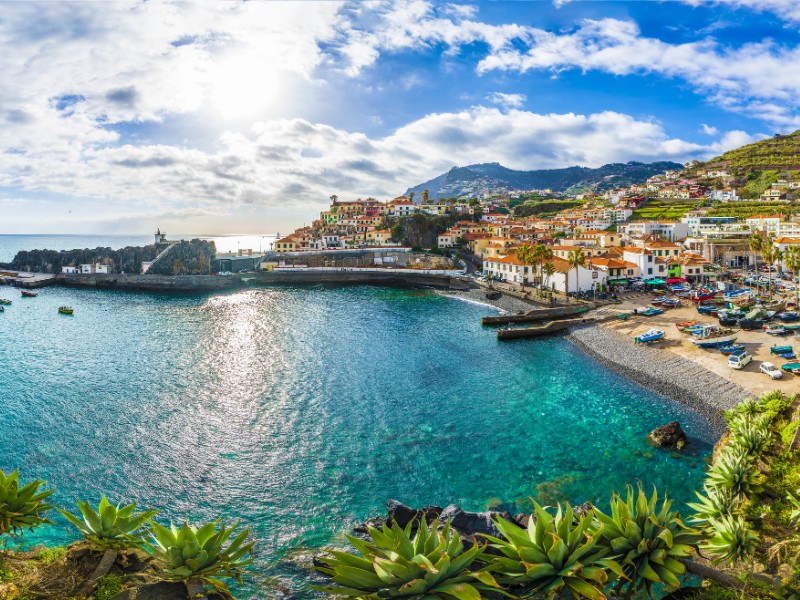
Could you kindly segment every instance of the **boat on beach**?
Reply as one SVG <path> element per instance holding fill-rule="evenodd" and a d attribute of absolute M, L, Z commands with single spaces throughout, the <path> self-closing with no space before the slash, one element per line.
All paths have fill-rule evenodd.
<path fill-rule="evenodd" d="M 738 330 L 722 329 L 715 325 L 706 325 L 700 330 L 693 334 L 689 340 L 693 344 L 701 348 L 721 346 L 733 343 L 737 338 L 738 334 Z"/>
<path fill-rule="evenodd" d="M 763 328 L 765 333 L 769 335 L 778 335 L 780 336 L 789 334 L 791 331 L 786 329 L 784 325 L 765 325 Z"/>
<path fill-rule="evenodd" d="M 681 306 L 681 302 L 680 299 L 666 299 L 662 301 L 662 307 L 665 308 L 676 308 Z"/>
<path fill-rule="evenodd" d="M 715 296 L 715 292 L 711 290 L 702 289 L 700 290 L 694 290 L 690 295 L 690 299 L 695 302 L 701 302 L 710 300 Z"/>
<path fill-rule="evenodd" d="M 783 354 L 793 353 L 793 349 L 791 345 L 773 345 L 770 349 L 770 353 L 776 355 L 785 355 Z"/>
<path fill-rule="evenodd" d="M 677 322 L 676 321 L 675 326 L 680 330 L 686 328 L 695 326 L 699 324 L 698 322 L 693 320 Z"/>
<path fill-rule="evenodd" d="M 73 315 L 75 310 L 71 307 L 67 306 L 62 306 L 58 308 L 58 313 L 60 314 L 69 315 Z"/>
<path fill-rule="evenodd" d="M 640 314 L 647 317 L 654 316 L 660 314 L 662 314 L 665 310 L 653 307 L 649 307 L 640 313 Z"/>
<path fill-rule="evenodd" d="M 800 374 L 800 362 L 792 362 L 794 363 L 788 363 L 784 364 L 781 368 L 783 371 L 789 372 L 795 374 Z"/>
<path fill-rule="evenodd" d="M 730 344 L 722 345 L 718 348 L 722 354 L 732 354 L 741 351 L 745 349 L 745 345 L 741 343 L 734 344 Z"/>
<path fill-rule="evenodd" d="M 780 320 L 786 322 L 796 321 L 800 319 L 800 314 L 796 311 L 786 311 L 778 314 L 777 317 Z"/>
<path fill-rule="evenodd" d="M 634 338 L 634 343 L 649 343 L 657 341 L 663 338 L 666 331 L 655 328 L 651 328 L 645 333 L 641 335 Z"/>

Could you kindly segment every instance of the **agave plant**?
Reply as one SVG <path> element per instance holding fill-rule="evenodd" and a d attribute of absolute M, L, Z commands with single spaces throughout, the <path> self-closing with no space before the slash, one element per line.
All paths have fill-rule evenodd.
<path fill-rule="evenodd" d="M 609 571 L 618 576 L 622 576 L 622 569 L 616 562 L 603 557 L 610 551 L 609 547 L 597 545 L 601 538 L 600 528 L 590 533 L 593 516 L 582 516 L 576 520 L 571 507 L 568 503 L 563 511 L 560 505 L 553 516 L 535 502 L 535 518 L 530 519 L 527 529 L 521 529 L 516 525 L 503 520 L 497 520 L 497 526 L 507 541 L 493 538 L 494 546 L 504 555 L 493 559 L 492 569 L 497 573 L 500 583 L 508 585 L 513 593 L 520 597 L 532 597 L 553 599 L 568 593 L 576 598 L 605 599 L 603 588 L 609 580 Z"/>
<path fill-rule="evenodd" d="M 798 520 L 800 520 L 800 498 L 799 498 L 788 491 L 787 496 L 787 500 L 791 505 L 792 509 L 788 520 L 792 523 L 797 523 Z M 800 497 L 800 488 L 795 493 Z"/>
<path fill-rule="evenodd" d="M 97 549 L 120 549 L 138 546 L 142 544 L 144 534 L 143 529 L 158 512 L 153 510 L 135 513 L 136 503 L 132 503 L 123 507 L 109 503 L 106 497 L 102 495 L 96 512 L 87 501 L 83 502 L 76 501 L 82 518 L 65 510 L 57 509 L 59 513 L 75 526 L 84 537 L 88 541 Z"/>
<path fill-rule="evenodd" d="M 488 570 L 469 570 L 474 563 L 484 558 L 485 547 L 476 545 L 465 551 L 457 532 L 451 529 L 448 521 L 441 530 L 429 527 L 422 518 L 416 532 L 412 535 L 413 521 L 404 530 L 396 524 L 385 525 L 379 530 L 370 526 L 368 530 L 372 543 L 349 536 L 348 540 L 361 556 L 346 552 L 329 551 L 330 556 L 322 559 L 324 565 L 316 569 L 331 577 L 336 585 L 315 588 L 337 596 L 375 600 L 386 598 L 441 599 L 452 599 L 478 600 L 484 593 L 500 591 L 499 585 Z"/>
<path fill-rule="evenodd" d="M 719 519 L 724 516 L 732 515 L 738 508 L 740 503 L 731 493 L 727 488 L 715 487 L 706 485 L 704 488 L 704 493 L 695 492 L 698 498 L 698 502 L 691 503 L 687 503 L 687 506 L 696 512 L 690 519 L 691 522 L 706 527 L 711 519 Z"/>
<path fill-rule="evenodd" d="M 733 434 L 733 443 L 741 452 L 750 456 L 760 456 L 768 447 L 771 440 L 771 432 L 769 423 L 761 417 L 754 422 L 750 422 L 742 423 Z"/>
<path fill-rule="evenodd" d="M 747 527 L 744 517 L 727 515 L 717 519 L 710 519 L 709 524 L 714 536 L 700 544 L 701 549 L 715 557 L 714 562 L 732 562 L 749 557 L 755 550 L 760 537 Z"/>
<path fill-rule="evenodd" d="M 218 577 L 232 577 L 241 583 L 242 570 L 252 562 L 252 553 L 255 542 L 246 543 L 250 528 L 245 529 L 229 542 L 228 541 L 239 526 L 239 522 L 227 528 L 219 519 L 198 527 L 186 522 L 179 528 L 172 524 L 168 528 L 151 521 L 154 545 L 150 547 L 153 555 L 162 565 L 167 579 L 185 582 L 191 598 L 211 588 L 226 595 L 230 595 L 227 585 Z"/>
<path fill-rule="evenodd" d="M 762 478 L 751 457 L 738 450 L 734 447 L 723 454 L 717 464 L 709 468 L 707 478 L 710 485 L 714 487 L 721 487 L 729 490 L 732 496 L 737 499 L 745 498 L 752 492 L 760 492 L 762 488 Z"/>
<path fill-rule="evenodd" d="M 621 565 L 624 578 L 619 580 L 615 590 L 624 597 L 643 590 L 648 597 L 653 598 L 653 585 L 658 584 L 680 586 L 679 576 L 687 571 L 681 560 L 691 554 L 699 537 L 696 531 L 684 525 L 678 513 L 671 510 L 672 501 L 665 497 L 659 510 L 657 490 L 648 499 L 639 483 L 637 494 L 629 485 L 625 501 L 616 493 L 611 498 L 611 515 L 606 515 L 599 510 L 595 511 L 596 519 L 603 529 L 598 529 L 610 551 L 610 558 L 614 559 Z"/>
<path fill-rule="evenodd" d="M 6 534 L 17 535 L 25 528 L 32 530 L 39 525 L 53 523 L 42 515 L 54 507 L 44 501 L 55 490 L 39 491 L 40 487 L 46 483 L 41 480 L 35 480 L 21 487 L 19 485 L 19 475 L 17 469 L 7 475 L 0 469 L 0 535 Z"/>
<path fill-rule="evenodd" d="M 123 507 L 109 503 L 106 497 L 102 495 L 96 512 L 87 501 L 77 503 L 82 519 L 65 510 L 57 509 L 59 513 L 75 526 L 93 548 L 105 551 L 97 567 L 81 588 L 80 595 L 86 597 L 91 595 L 101 578 L 106 575 L 116 561 L 120 549 L 136 547 L 144 544 L 144 528 L 147 523 L 158 511 L 152 510 L 135 514 L 136 503 L 132 503 Z"/>

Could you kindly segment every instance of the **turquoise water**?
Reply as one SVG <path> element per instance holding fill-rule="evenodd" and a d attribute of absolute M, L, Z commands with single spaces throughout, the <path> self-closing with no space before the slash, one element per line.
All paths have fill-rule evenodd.
<path fill-rule="evenodd" d="M 243 594 L 252 597 L 276 582 L 295 590 L 303 588 L 304 576 L 279 560 L 288 553 L 340 540 L 340 531 L 382 510 L 390 497 L 412 505 L 457 503 L 471 510 L 496 505 L 513 511 L 527 508 L 531 494 L 541 500 L 606 501 L 609 491 L 640 480 L 661 487 L 683 502 L 700 483 L 711 434 L 706 424 L 683 407 L 661 399 L 599 366 L 559 338 L 500 344 L 478 319 L 492 309 L 428 293 L 376 288 L 255 289 L 217 296 L 179 296 L 45 288 L 38 298 L 24 299 L 13 289 L 0 287 L 0 295 L 14 299 L 0 320 L 0 467 L 49 480 L 61 505 L 105 492 L 115 501 L 130 500 L 162 510 L 162 518 L 211 518 L 219 514 L 249 523 L 258 542 L 256 571 Z M 676 417 L 696 442 L 698 455 L 678 458 L 649 447 L 643 438 L 650 429 Z M 61 523 L 42 532 L 36 539 L 51 543 L 73 540 L 75 534 Z M 62 303 L 76 307 L 73 318 L 56 314 Z"/>

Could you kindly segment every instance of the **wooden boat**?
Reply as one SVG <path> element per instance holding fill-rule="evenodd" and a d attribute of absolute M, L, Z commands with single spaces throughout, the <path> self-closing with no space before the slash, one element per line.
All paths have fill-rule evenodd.
<path fill-rule="evenodd" d="M 800 330 L 800 323 L 794 323 L 792 324 L 785 324 L 784 327 L 786 329 L 792 331 Z"/>
<path fill-rule="evenodd" d="M 715 325 L 705 325 L 702 330 L 692 336 L 689 341 L 693 344 L 699 347 L 714 347 L 731 344 L 737 339 L 738 332 L 736 330 L 722 329 Z"/>
<path fill-rule="evenodd" d="M 694 326 L 698 325 L 698 321 L 689 320 L 691 321 L 684 321 L 675 323 L 675 325 L 679 330 L 685 328 Z"/>
<path fill-rule="evenodd" d="M 711 314 L 718 313 L 719 308 L 713 305 L 699 305 L 696 307 L 698 314 Z"/>
<path fill-rule="evenodd" d="M 37 293 L 25 290 L 21 290 L 21 296 L 24 297 L 37 297 L 38 295 Z"/>
<path fill-rule="evenodd" d="M 765 325 L 763 328 L 765 333 L 769 335 L 778 335 L 780 336 L 789 334 L 791 332 L 781 325 Z"/>
<path fill-rule="evenodd" d="M 783 345 L 781 346 L 777 345 L 773 345 L 770 349 L 771 354 L 779 355 L 791 352 L 793 352 L 793 349 L 791 345 Z"/>
<path fill-rule="evenodd" d="M 73 315 L 74 311 L 75 310 L 71 307 L 67 306 L 62 306 L 58 308 L 58 312 L 61 314 L 68 315 Z"/>
<path fill-rule="evenodd" d="M 739 351 L 744 350 L 745 348 L 744 344 L 740 343 L 735 344 L 730 344 L 719 346 L 720 352 L 724 354 L 732 354 Z"/>
<path fill-rule="evenodd" d="M 788 372 L 795 374 L 800 374 L 800 362 L 796 362 L 792 363 L 787 363 L 782 365 L 781 369 Z"/>
<path fill-rule="evenodd" d="M 11 305 L 12 303 L 12 301 L 8 299 L 2 298 L 0 298 L 0 305 Z"/>
<path fill-rule="evenodd" d="M 695 290 L 690 294 L 690 299 L 695 302 L 701 302 L 705 301 L 710 300 L 715 296 L 715 292 L 707 290 Z"/>
<path fill-rule="evenodd" d="M 785 322 L 796 321 L 800 319 L 800 314 L 796 311 L 785 311 L 777 315 L 778 319 Z"/>
<path fill-rule="evenodd" d="M 667 300 L 667 298 L 663 296 L 661 296 L 651 301 L 650 304 L 654 306 L 658 306 L 662 305 L 663 302 Z"/>
<path fill-rule="evenodd" d="M 662 307 L 667 308 L 676 308 L 681 306 L 681 301 L 678 299 L 667 299 L 663 301 L 662 302 Z"/>
<path fill-rule="evenodd" d="M 640 314 L 647 317 L 654 316 L 659 314 L 663 314 L 664 310 L 657 308 L 653 307 L 649 307 L 641 313 Z"/>
<path fill-rule="evenodd" d="M 643 334 L 634 338 L 634 343 L 649 343 L 657 341 L 664 337 L 665 331 L 656 328 L 652 328 Z"/>

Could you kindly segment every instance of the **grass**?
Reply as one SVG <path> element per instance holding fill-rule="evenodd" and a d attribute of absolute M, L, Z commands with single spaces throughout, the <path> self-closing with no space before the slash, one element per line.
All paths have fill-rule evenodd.
<path fill-rule="evenodd" d="M 39 561 L 45 564 L 50 564 L 66 556 L 68 550 L 64 547 L 48 547 L 35 550 L 31 557 L 31 559 Z"/>
<path fill-rule="evenodd" d="M 99 583 L 96 591 L 94 595 L 95 600 L 108 600 L 114 596 L 122 590 L 122 580 L 118 575 L 109 574 L 102 578 Z"/>
<path fill-rule="evenodd" d="M 646 201 L 635 210 L 629 220 L 680 220 L 690 210 L 705 202 L 703 199 L 685 200 L 673 200 L 651 199 Z"/>

